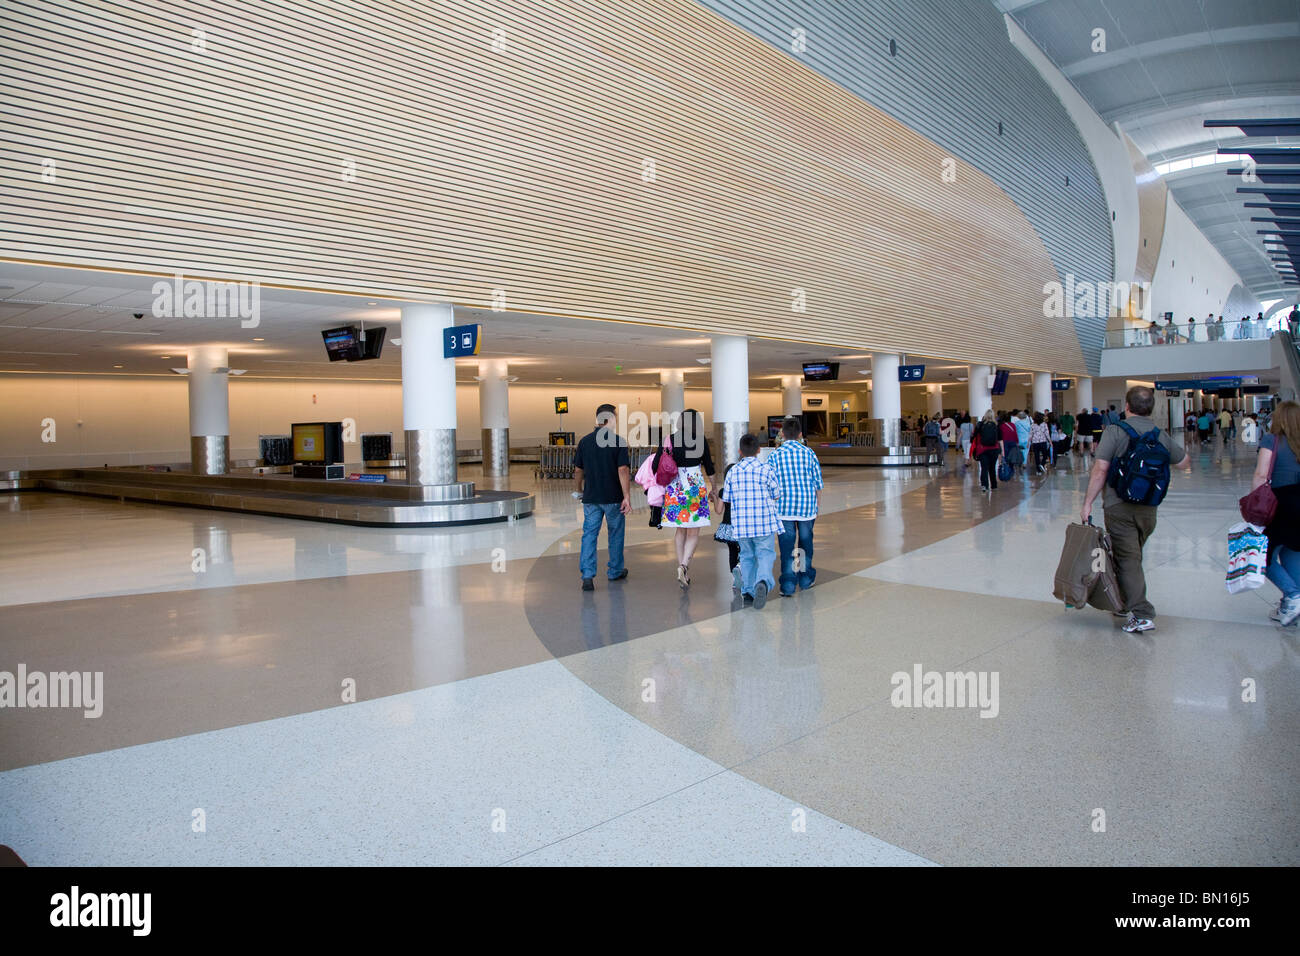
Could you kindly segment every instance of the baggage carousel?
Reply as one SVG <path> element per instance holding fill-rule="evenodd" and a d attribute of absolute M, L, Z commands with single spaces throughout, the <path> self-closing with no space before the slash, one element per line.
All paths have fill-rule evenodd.
<path fill-rule="evenodd" d="M 0 473 L 0 492 L 32 491 L 66 493 L 177 506 L 204 508 L 366 526 L 389 527 L 453 526 L 505 521 L 529 516 L 535 508 L 535 497 L 522 491 L 478 490 L 473 482 L 429 486 L 406 483 L 403 471 L 384 470 L 385 482 L 296 478 L 280 469 L 239 469 L 220 476 L 194 475 L 186 463 L 158 466 L 75 468 Z M 344 465 L 344 473 L 376 473 L 360 465 Z"/>
<path fill-rule="evenodd" d="M 939 464 L 938 453 L 927 451 L 924 447 L 902 446 L 889 447 L 837 444 L 823 444 L 809 443 L 821 464 L 826 465 L 922 467 Z M 955 453 L 950 449 L 949 454 Z M 960 455 L 959 449 L 955 454 Z"/>

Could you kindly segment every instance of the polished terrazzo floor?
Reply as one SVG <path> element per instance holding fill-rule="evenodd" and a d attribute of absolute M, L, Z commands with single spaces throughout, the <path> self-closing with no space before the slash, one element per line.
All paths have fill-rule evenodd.
<path fill-rule="evenodd" d="M 43 494 L 0 497 L 0 669 L 103 671 L 104 716 L 54 709 L 0 710 L 0 838 L 31 863 L 396 863 L 1289 864 L 1298 863 L 1300 637 L 1267 621 L 1273 589 L 1232 596 L 1224 590 L 1225 534 L 1254 462 L 1248 448 L 1196 450 L 1193 475 L 1177 476 L 1147 553 L 1149 591 L 1160 613 L 1156 632 L 1128 637 L 1101 611 L 1066 611 L 1050 595 L 1064 530 L 1082 501 L 1083 467 L 1007 484 L 989 499 L 962 470 L 827 469 L 826 503 L 817 527 L 818 587 L 758 611 L 734 609 L 723 547 L 703 539 L 688 594 L 676 588 L 670 532 L 647 528 L 643 507 L 629 520 L 627 582 L 578 591 L 578 513 L 567 482 L 537 482 L 520 466 L 509 482 L 539 495 L 535 518 L 437 533 L 359 528 Z M 999 674 L 998 716 L 985 720 L 973 709 L 891 707 L 891 674 L 916 667 Z M 355 681 L 357 703 L 343 703 L 341 686 Z M 1256 701 L 1242 701 L 1242 680 L 1254 681 Z M 194 810 L 203 809 L 206 831 L 193 831 Z"/>

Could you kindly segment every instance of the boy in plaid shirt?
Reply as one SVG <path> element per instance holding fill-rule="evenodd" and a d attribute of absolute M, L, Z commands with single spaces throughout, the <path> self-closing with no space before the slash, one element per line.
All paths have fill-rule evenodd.
<path fill-rule="evenodd" d="M 754 609 L 763 609 L 769 591 L 777 585 L 771 571 L 776 556 L 774 536 L 782 531 L 776 504 L 780 497 L 780 485 L 775 471 L 770 464 L 757 460 L 758 442 L 754 435 L 746 434 L 739 441 L 739 460 L 728 471 L 722 493 L 722 500 L 730 505 L 731 516 L 739 547 L 742 590 L 746 605 L 752 601 Z"/>
<path fill-rule="evenodd" d="M 805 590 L 812 588 L 816 578 L 816 571 L 812 564 L 813 552 L 813 528 L 818 515 L 823 481 L 818 457 L 802 440 L 802 429 L 799 419 L 791 417 L 782 422 L 783 443 L 768 460 L 777 475 L 780 486 L 780 503 L 778 513 L 783 528 L 778 537 L 780 556 L 780 588 L 782 596 L 793 596 L 797 585 Z"/>

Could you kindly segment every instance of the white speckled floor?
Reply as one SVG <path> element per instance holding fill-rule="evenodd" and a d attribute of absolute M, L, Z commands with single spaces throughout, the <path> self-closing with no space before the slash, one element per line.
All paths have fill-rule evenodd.
<path fill-rule="evenodd" d="M 601 698 L 554 661 L 372 701 L 0 773 L 0 842 L 19 848 L 30 865 L 203 865 L 448 864 L 779 863 L 916 864 L 926 861 L 767 791 L 654 731 Z M 206 832 L 193 832 L 194 810 L 204 813 Z M 797 833 L 795 811 L 802 810 L 806 819 Z"/>
<path fill-rule="evenodd" d="M 1150 593 L 1160 611 L 1157 630 L 1131 638 L 1100 611 L 1065 611 L 1049 593 L 1066 523 L 1078 512 L 1084 468 L 1012 485 L 990 504 L 961 472 L 835 472 L 818 532 L 818 587 L 759 611 L 727 611 L 724 550 L 704 541 L 690 594 L 672 583 L 669 541 L 637 515 L 627 531 L 632 579 L 581 596 L 573 570 L 577 514 L 563 482 L 546 485 L 534 520 L 438 535 L 392 532 L 47 496 L 19 499 L 0 512 L 0 668 L 104 669 L 108 704 L 98 722 L 64 711 L 0 711 L 0 839 L 33 864 L 437 863 L 504 864 L 1300 864 L 1300 639 L 1266 621 L 1273 588 L 1231 597 L 1223 587 L 1224 537 L 1253 462 L 1243 449 L 1197 453 L 1191 477 L 1178 476 L 1147 550 Z M 891 676 L 913 666 L 1000 674 L 999 716 L 983 720 L 973 710 L 890 707 Z M 191 548 L 210 548 L 209 578 L 189 572 Z M 339 677 L 357 676 L 361 702 L 340 703 Z M 1096 808 L 1109 815 L 1103 835 L 1088 826 Z M 505 574 L 491 570 L 494 547 L 509 556 Z M 206 833 L 191 831 L 194 809 L 206 812 Z"/>

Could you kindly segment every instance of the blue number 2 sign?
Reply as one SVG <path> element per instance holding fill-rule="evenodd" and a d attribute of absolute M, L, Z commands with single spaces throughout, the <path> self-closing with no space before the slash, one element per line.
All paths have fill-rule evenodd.
<path fill-rule="evenodd" d="M 479 354 L 481 343 L 481 325 L 474 324 L 461 326 L 450 327 L 444 330 L 444 358 L 452 358 L 465 357 Z"/>

